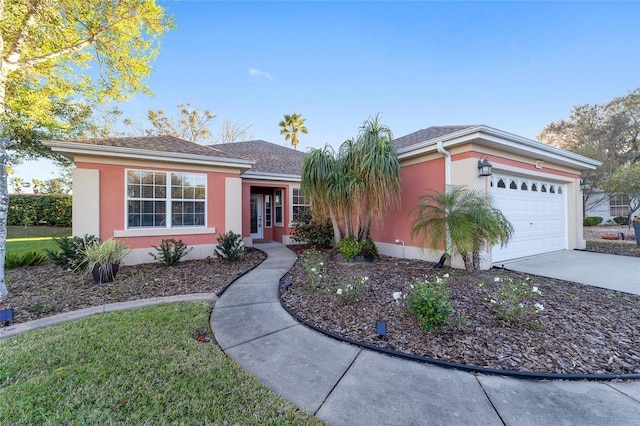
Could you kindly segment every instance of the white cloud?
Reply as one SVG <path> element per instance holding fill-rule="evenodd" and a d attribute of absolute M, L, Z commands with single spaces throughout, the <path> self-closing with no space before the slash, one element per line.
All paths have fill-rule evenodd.
<path fill-rule="evenodd" d="M 249 68 L 248 75 L 254 77 L 264 77 L 270 80 L 273 79 L 272 75 L 269 73 L 256 68 Z"/>

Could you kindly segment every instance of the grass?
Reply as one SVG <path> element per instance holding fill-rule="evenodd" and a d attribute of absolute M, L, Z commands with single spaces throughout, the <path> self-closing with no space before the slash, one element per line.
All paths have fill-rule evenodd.
<path fill-rule="evenodd" d="M 48 238 L 62 236 L 71 236 L 71 228 L 67 227 L 37 226 L 31 226 L 27 227 L 23 226 L 7 226 L 7 240 L 21 239 L 42 238 Z"/>
<path fill-rule="evenodd" d="M 209 303 L 175 303 L 100 315 L 0 340 L 0 424 L 168 424 L 322 424 L 319 420 L 281 399 L 234 363 L 214 344 L 204 344 L 194 339 L 197 333 L 208 329 Z"/>
<path fill-rule="evenodd" d="M 71 236 L 71 228 L 40 226 L 27 227 L 21 226 L 7 226 L 7 241 L 6 246 L 7 254 L 15 254 L 17 255 L 32 251 L 40 252 L 44 253 L 46 248 L 52 251 L 58 250 L 58 245 L 50 238 L 62 236 Z"/>

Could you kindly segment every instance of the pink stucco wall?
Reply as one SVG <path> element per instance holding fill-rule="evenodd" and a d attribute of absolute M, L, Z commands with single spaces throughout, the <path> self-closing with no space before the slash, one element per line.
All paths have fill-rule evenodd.
<path fill-rule="evenodd" d="M 125 229 L 125 169 L 132 169 L 177 172 L 189 172 L 207 175 L 207 228 L 216 227 L 216 234 L 172 235 L 168 229 L 166 235 L 158 236 L 147 236 L 122 238 L 130 249 L 143 248 L 160 245 L 162 240 L 172 238 L 181 239 L 188 245 L 212 244 L 216 242 L 217 234 L 226 232 L 225 225 L 225 177 L 239 177 L 239 173 L 205 172 L 198 170 L 179 170 L 152 166 L 148 167 L 141 167 L 94 163 L 76 163 L 77 168 L 94 169 L 99 170 L 100 205 L 99 210 L 100 218 L 99 237 L 103 240 L 114 236 L 114 231 Z"/>
<path fill-rule="evenodd" d="M 372 224 L 371 233 L 373 239 L 378 242 L 393 244 L 396 239 L 404 240 L 407 245 L 411 245 L 410 230 L 414 217 L 413 209 L 421 196 L 425 195 L 428 188 L 440 191 L 445 190 L 445 167 L 444 158 L 442 158 L 401 167 L 401 185 L 402 197 L 400 207 L 388 212 L 382 221 Z"/>

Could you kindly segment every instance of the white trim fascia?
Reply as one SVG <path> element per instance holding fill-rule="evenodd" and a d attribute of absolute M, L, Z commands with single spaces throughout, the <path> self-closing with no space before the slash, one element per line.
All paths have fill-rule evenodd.
<path fill-rule="evenodd" d="M 404 159 L 431 152 L 437 152 L 437 143 L 441 141 L 445 148 L 473 141 L 478 139 L 488 141 L 537 158 L 544 158 L 571 165 L 575 167 L 594 170 L 601 162 L 545 144 L 486 126 L 475 126 L 424 141 L 398 150 L 399 159 Z"/>
<path fill-rule="evenodd" d="M 103 157 L 128 158 L 139 160 L 143 160 L 217 166 L 245 168 L 250 168 L 256 163 L 250 160 L 200 155 L 196 154 L 156 151 L 118 147 L 74 143 L 58 141 L 43 141 L 43 144 L 49 147 L 55 152 L 94 156 L 98 155 Z"/>
<path fill-rule="evenodd" d="M 149 227 L 147 228 L 133 228 L 121 230 L 114 230 L 113 233 L 115 238 L 134 237 L 170 236 L 196 235 L 209 234 L 216 234 L 216 227 L 191 227 L 169 228 L 155 228 Z"/>
<path fill-rule="evenodd" d="M 276 181 L 285 181 L 300 182 L 301 180 L 301 175 L 281 174 L 276 173 L 258 172 L 249 170 L 243 173 L 239 176 L 243 179 L 273 180 Z"/>

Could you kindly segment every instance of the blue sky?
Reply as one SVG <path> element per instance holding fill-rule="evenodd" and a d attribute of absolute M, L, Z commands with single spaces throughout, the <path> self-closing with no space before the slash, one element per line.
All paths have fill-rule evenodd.
<path fill-rule="evenodd" d="M 548 122 L 568 117 L 572 105 L 604 103 L 640 86 L 640 2 L 271 2 L 163 1 L 162 5 L 173 15 L 179 28 L 167 33 L 148 84 L 156 97 L 138 96 L 120 106 L 126 117 L 143 120 L 149 107 L 173 113 L 178 102 L 190 103 L 199 110 L 209 109 L 218 116 L 211 129 L 215 134 L 226 119 L 250 124 L 252 137 L 284 144 L 278 125 L 284 114 L 301 113 L 310 134 L 301 136 L 299 150 L 331 143 L 335 148 L 346 139 L 355 136 L 361 122 L 380 111 L 397 138 L 430 125 L 484 124 L 533 139 Z M 16 171 L 22 178 L 52 177 L 51 172 L 40 164 L 37 169 L 28 164 Z"/>

